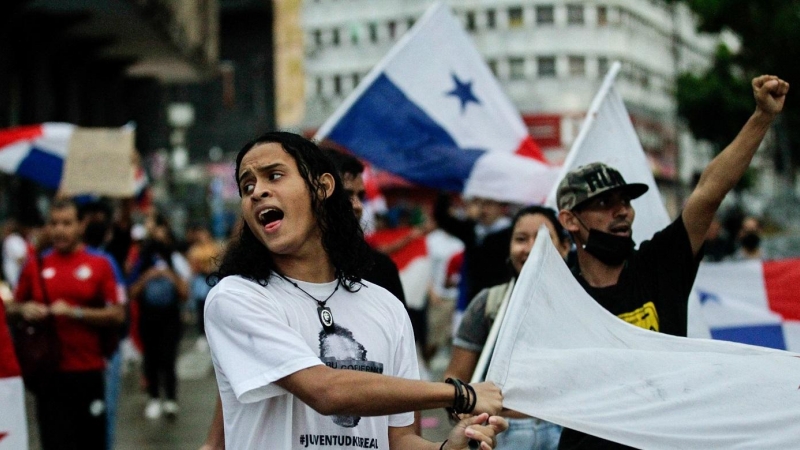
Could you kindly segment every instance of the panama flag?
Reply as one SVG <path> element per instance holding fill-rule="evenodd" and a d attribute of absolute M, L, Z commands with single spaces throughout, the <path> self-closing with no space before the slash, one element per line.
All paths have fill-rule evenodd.
<path fill-rule="evenodd" d="M 46 187 L 56 190 L 65 195 L 92 194 L 120 197 L 129 197 L 135 195 L 145 177 L 143 172 L 138 172 L 134 163 L 134 132 L 131 126 L 116 128 L 86 128 L 64 123 L 43 123 L 45 124 L 22 126 L 0 130 L 0 171 L 30 179 Z"/>
<path fill-rule="evenodd" d="M 633 237 L 637 244 L 649 239 L 658 231 L 670 224 L 669 216 L 663 203 L 645 154 L 621 97 L 613 85 L 621 66 L 619 62 L 614 62 L 591 104 L 579 133 L 566 158 L 556 182 L 549 193 L 546 204 L 551 207 L 556 208 L 557 183 L 570 171 L 587 164 L 595 162 L 602 162 L 616 168 L 628 183 L 634 182 L 647 184 L 650 188 L 648 192 L 632 202 L 637 214 L 633 226 Z"/>
<path fill-rule="evenodd" d="M 541 152 L 530 136 L 519 114 L 500 88 L 467 34 L 445 5 L 436 2 L 371 72 L 318 131 L 315 140 L 330 139 L 381 169 L 394 173 L 409 181 L 429 187 L 461 192 L 466 196 L 476 196 L 517 203 L 541 203 L 555 180 L 558 170 L 545 163 Z"/>
<path fill-rule="evenodd" d="M 583 290 L 557 252 L 546 228 L 542 227 L 511 296 L 486 378 L 502 388 L 504 407 L 590 434 L 637 448 L 656 449 L 779 449 L 797 448 L 800 430 L 800 354 L 724 341 L 683 338 L 649 331 L 624 322 L 604 309 Z"/>
<path fill-rule="evenodd" d="M 800 258 L 768 261 L 751 260 L 701 264 L 695 283 L 693 293 L 701 307 L 702 317 L 709 327 L 713 338 L 791 351 L 800 353 L 800 263 Z"/>
<path fill-rule="evenodd" d="M 26 450 L 28 446 L 28 434 L 25 409 L 24 388 L 19 367 L 17 362 L 6 321 L 4 304 L 0 300 L 0 450 Z"/>

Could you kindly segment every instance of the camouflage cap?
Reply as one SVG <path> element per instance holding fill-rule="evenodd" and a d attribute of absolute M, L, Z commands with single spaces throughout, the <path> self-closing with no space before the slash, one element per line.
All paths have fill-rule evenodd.
<path fill-rule="evenodd" d="M 619 171 L 599 162 L 582 166 L 568 173 L 560 183 L 557 192 L 557 202 L 559 210 L 563 209 L 570 210 L 591 199 L 612 190 L 623 190 L 630 194 L 631 199 L 638 198 L 648 190 L 648 185 L 640 183 L 626 183 Z"/>

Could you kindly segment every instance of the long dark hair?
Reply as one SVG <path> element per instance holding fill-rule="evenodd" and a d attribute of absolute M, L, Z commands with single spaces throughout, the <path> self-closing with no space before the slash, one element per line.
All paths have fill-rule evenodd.
<path fill-rule="evenodd" d="M 372 254 L 364 239 L 363 232 L 355 216 L 350 199 L 344 192 L 341 179 L 333 163 L 315 143 L 296 134 L 276 131 L 267 133 L 246 144 L 238 153 L 234 175 L 237 179 L 243 157 L 255 146 L 268 143 L 277 143 L 295 160 L 299 173 L 304 179 L 311 198 L 311 207 L 322 236 L 322 245 L 336 270 L 336 277 L 347 290 L 354 292 L 360 288 L 363 276 L 372 264 Z M 230 242 L 222 258 L 219 269 L 208 278 L 213 283 L 227 276 L 238 275 L 266 286 L 272 271 L 276 269 L 271 253 L 255 236 L 245 222 L 237 238 Z M 334 192 L 326 199 L 323 194 L 324 188 L 320 182 L 320 176 L 326 173 L 332 175 L 335 182 Z"/>

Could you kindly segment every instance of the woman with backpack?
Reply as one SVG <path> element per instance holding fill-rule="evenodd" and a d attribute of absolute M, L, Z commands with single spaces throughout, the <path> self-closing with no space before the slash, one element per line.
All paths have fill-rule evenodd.
<path fill-rule="evenodd" d="M 162 413 L 171 418 L 175 417 L 178 411 L 176 386 L 177 384 L 176 363 L 181 332 L 181 307 L 188 294 L 188 287 L 184 277 L 179 274 L 177 258 L 183 258 L 174 250 L 174 241 L 170 227 L 165 217 L 157 212 L 147 219 L 148 238 L 142 245 L 139 256 L 139 260 L 133 272 L 133 282 L 130 289 L 131 298 L 139 302 L 139 333 L 141 337 L 143 349 L 144 372 L 149 398 L 144 414 L 146 418 L 153 420 L 160 418 Z M 162 387 L 164 396 L 163 404 L 161 400 Z"/>

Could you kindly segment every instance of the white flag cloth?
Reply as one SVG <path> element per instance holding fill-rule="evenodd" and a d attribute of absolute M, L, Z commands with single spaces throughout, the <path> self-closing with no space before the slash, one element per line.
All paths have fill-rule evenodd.
<path fill-rule="evenodd" d="M 645 154 L 621 97 L 614 87 L 613 83 L 620 67 L 620 63 L 614 62 L 601 87 L 593 100 L 580 131 L 569 152 L 562 167 L 556 183 L 552 188 L 546 202 L 549 207 L 557 208 L 556 195 L 558 184 L 568 172 L 587 164 L 595 162 L 602 162 L 616 168 L 628 183 L 643 183 L 649 186 L 649 191 L 641 197 L 632 202 L 637 214 L 633 226 L 633 237 L 637 244 L 649 239 L 658 231 L 667 226 L 670 221 L 657 187 Z"/>
<path fill-rule="evenodd" d="M 593 435 L 634 447 L 650 449 L 668 449 L 797 448 L 800 437 L 800 354 L 721 341 L 682 338 L 651 332 L 626 323 L 606 311 L 587 294 L 574 278 L 553 246 L 547 230 L 539 231 L 531 256 L 525 264 L 511 298 L 487 377 L 502 388 L 505 407 Z"/>

